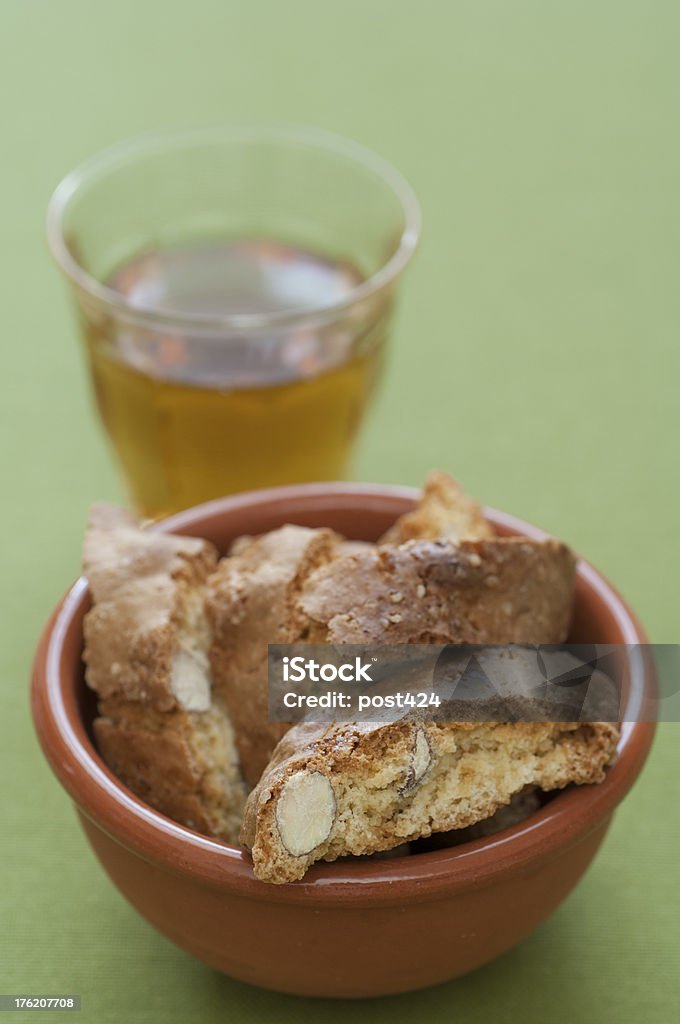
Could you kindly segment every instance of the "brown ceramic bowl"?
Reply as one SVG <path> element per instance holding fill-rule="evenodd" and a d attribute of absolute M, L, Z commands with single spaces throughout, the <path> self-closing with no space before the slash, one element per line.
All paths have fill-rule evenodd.
<path fill-rule="evenodd" d="M 284 992 L 329 997 L 375 996 L 420 988 L 458 976 L 494 958 L 524 938 L 560 904 L 587 868 L 605 835 L 615 809 L 640 773 L 654 735 L 649 723 L 624 724 L 617 762 L 601 785 L 564 790 L 521 825 L 459 847 L 381 861 L 359 860 L 314 866 L 302 882 L 277 887 L 256 880 L 246 853 L 188 830 L 144 805 L 109 772 L 93 745 L 90 729 L 95 704 L 84 683 L 81 659 L 83 617 L 89 605 L 87 585 L 81 578 L 66 595 L 45 629 L 36 655 L 32 698 L 33 716 L 42 747 L 58 779 L 73 799 L 85 833 L 110 878 L 134 907 L 162 933 L 210 966 L 247 982 Z M 417 492 L 401 488 L 344 484 L 316 484 L 255 492 L 210 502 L 158 524 L 157 529 L 207 537 L 223 550 L 237 535 L 260 533 L 287 522 L 332 527 L 352 538 L 373 540 L 414 503 Z M 638 621 L 613 588 L 588 563 L 579 563 L 572 639 L 576 642 L 639 643 L 646 641 Z M 488 514 L 500 533 L 544 536 L 538 529 L 490 509 Z M 632 678 L 630 700 L 654 691 L 651 670 L 639 665 Z"/>

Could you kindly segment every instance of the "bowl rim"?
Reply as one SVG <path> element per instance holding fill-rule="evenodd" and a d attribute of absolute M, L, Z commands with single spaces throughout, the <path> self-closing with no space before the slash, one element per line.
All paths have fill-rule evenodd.
<path fill-rule="evenodd" d="M 154 810 L 124 787 L 104 764 L 90 740 L 78 710 L 75 689 L 61 673 L 67 635 L 79 624 L 90 602 L 86 579 L 80 577 L 61 599 L 44 628 L 35 656 L 31 697 L 32 716 L 41 746 L 53 771 L 82 814 L 116 841 L 148 860 L 201 881 L 267 901 L 323 906 L 339 902 L 403 903 L 404 898 L 433 899 L 441 892 L 487 884 L 500 874 L 522 869 L 534 859 L 563 851 L 609 816 L 637 778 L 651 746 L 655 729 L 654 722 L 623 722 L 617 760 L 601 784 L 563 790 L 525 821 L 486 838 L 450 848 L 380 861 L 339 861 L 313 865 L 302 881 L 278 887 L 256 879 L 246 851 L 194 832 Z M 419 497 L 419 489 L 399 486 L 345 483 L 296 485 L 252 491 L 207 502 L 153 524 L 152 529 L 200 536 L 200 524 L 211 516 L 277 503 L 277 519 L 301 509 L 321 513 L 344 506 L 357 511 L 357 503 L 392 512 L 399 503 L 404 510 Z M 608 608 L 626 644 L 642 644 L 648 642 L 642 626 L 619 592 L 591 565 L 580 558 L 576 569 L 579 580 Z M 549 534 L 513 516 L 486 507 L 485 514 L 501 529 L 543 540 Z M 639 668 L 640 693 L 654 689 L 654 680 L 649 665 Z"/>

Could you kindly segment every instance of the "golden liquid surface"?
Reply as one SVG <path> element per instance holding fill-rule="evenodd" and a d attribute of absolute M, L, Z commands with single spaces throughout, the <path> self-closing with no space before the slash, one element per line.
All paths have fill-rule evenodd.
<path fill-rule="evenodd" d="M 177 334 L 136 338 L 111 324 L 105 329 L 84 325 L 97 404 L 139 513 L 155 518 L 223 494 L 286 483 L 343 478 L 351 447 L 379 372 L 383 346 L 384 322 L 372 325 L 370 345 L 346 343 L 346 357 L 325 368 L 326 339 L 307 335 L 268 339 L 259 351 L 250 338 L 225 350 L 223 338 L 194 339 Z M 345 264 L 335 264 L 276 243 L 238 243 L 247 246 L 245 264 L 242 251 L 197 249 L 199 260 L 173 252 L 170 274 L 167 261 L 154 252 L 124 267 L 110 281 L 135 304 L 170 310 L 180 287 L 185 292 L 179 299 L 185 307 L 191 299 L 195 308 L 225 313 L 246 302 L 249 309 L 280 309 L 312 297 L 319 302 L 342 295 L 361 279 Z"/>

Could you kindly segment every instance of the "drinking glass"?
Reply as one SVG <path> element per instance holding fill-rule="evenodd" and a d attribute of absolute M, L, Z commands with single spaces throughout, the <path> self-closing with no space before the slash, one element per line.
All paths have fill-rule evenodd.
<path fill-rule="evenodd" d="M 405 180 L 378 156 L 354 143 L 320 131 L 294 127 L 250 125 L 148 136 L 121 143 L 70 173 L 55 190 L 48 211 L 48 243 L 72 289 L 99 412 L 138 513 L 155 518 L 226 493 L 286 483 L 344 477 L 352 445 L 379 377 L 398 282 L 417 245 L 420 218 L 417 200 Z"/>

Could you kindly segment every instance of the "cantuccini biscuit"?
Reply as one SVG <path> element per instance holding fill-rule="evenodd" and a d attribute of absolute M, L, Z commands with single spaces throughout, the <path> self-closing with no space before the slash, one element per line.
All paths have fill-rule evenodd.
<path fill-rule="evenodd" d="M 388 545 L 335 558 L 312 573 L 297 602 L 310 642 L 380 643 L 557 643 L 565 640 L 571 616 L 575 561 L 572 551 L 559 541 L 512 537 L 470 541 L 410 541 L 397 547 Z"/>
<path fill-rule="evenodd" d="M 289 643 L 298 640 L 301 630 L 297 601 L 309 575 L 320 565 L 331 559 L 340 538 L 330 530 L 286 525 L 279 529 L 236 545 L 234 554 L 222 560 L 209 582 L 207 609 L 212 631 L 210 658 L 216 690 L 224 701 L 233 722 L 243 776 L 250 787 L 256 784 L 276 744 L 288 726 L 268 720 L 267 664 L 268 644 Z"/>
<path fill-rule="evenodd" d="M 84 545 L 84 567 L 94 603 L 84 622 L 86 679 L 99 698 L 94 730 L 100 751 L 107 764 L 130 789 L 155 808 L 191 828 L 235 842 L 246 793 L 238 769 L 232 726 L 220 697 L 213 692 L 208 660 L 209 628 L 204 608 L 205 581 L 217 562 L 217 551 L 206 541 L 142 530 L 127 512 L 109 505 L 93 507 Z"/>
<path fill-rule="evenodd" d="M 427 475 L 421 498 L 414 510 L 401 516 L 381 538 L 379 544 L 400 544 L 410 540 L 423 539 L 440 539 L 454 541 L 484 539 L 494 536 L 493 526 L 484 518 L 482 507 L 477 502 L 465 494 L 460 484 L 449 475 L 440 471 L 433 471 Z"/>
<path fill-rule="evenodd" d="M 411 716 L 394 723 L 379 725 L 296 725 L 281 740 L 268 767 L 247 803 L 240 839 L 251 851 L 255 874 L 264 881 L 282 883 L 301 879 L 314 861 L 332 861 L 342 856 L 374 854 L 436 832 L 464 828 L 491 816 L 525 787 L 535 785 L 545 790 L 600 781 L 615 752 L 618 733 L 616 726 L 605 724 L 557 723 L 484 723 L 438 724 L 419 722 Z"/>

